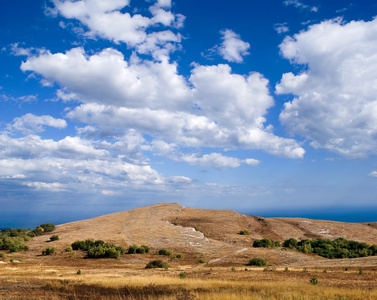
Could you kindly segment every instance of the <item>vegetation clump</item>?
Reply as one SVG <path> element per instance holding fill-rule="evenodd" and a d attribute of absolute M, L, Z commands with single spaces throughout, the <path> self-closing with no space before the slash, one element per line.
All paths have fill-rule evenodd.
<path fill-rule="evenodd" d="M 103 242 L 105 241 L 99 240 L 94 241 L 92 240 L 88 239 L 84 241 L 75 241 L 71 246 L 73 250 L 78 250 L 87 251 L 87 257 L 92 258 L 113 258 L 117 259 L 121 255 L 125 254 L 125 250 L 121 247 L 113 244 Z"/>
<path fill-rule="evenodd" d="M 266 238 L 259 240 L 255 240 L 253 243 L 253 247 L 261 247 L 268 248 L 277 247 L 281 247 L 281 246 L 280 242 L 271 240 Z"/>
<path fill-rule="evenodd" d="M 50 237 L 50 241 L 55 241 L 60 240 L 60 237 L 58 235 L 54 235 Z"/>
<path fill-rule="evenodd" d="M 338 238 L 332 241 L 328 239 L 320 239 L 304 240 L 298 241 L 293 238 L 291 238 L 283 242 L 283 247 L 294 249 L 304 253 L 314 253 L 320 256 L 331 259 L 336 258 L 353 258 L 362 257 L 373 256 L 377 255 L 377 245 L 373 245 L 371 246 L 365 243 L 362 243 L 342 238 Z"/>
<path fill-rule="evenodd" d="M 258 257 L 253 257 L 253 258 L 249 260 L 248 265 L 251 266 L 267 266 L 267 264 L 266 260 L 263 259 Z"/>
<path fill-rule="evenodd" d="M 174 253 L 170 250 L 164 249 L 160 249 L 158 252 L 159 256 L 160 255 L 170 256 Z"/>
<path fill-rule="evenodd" d="M 126 253 L 131 254 L 142 254 L 149 253 L 150 251 L 150 247 L 145 245 L 141 245 L 140 247 L 134 244 L 130 246 L 129 245 L 128 252 Z"/>
<path fill-rule="evenodd" d="M 310 283 L 313 285 L 317 285 L 318 284 L 318 280 L 316 276 L 314 276 L 310 279 Z"/>
<path fill-rule="evenodd" d="M 154 260 L 152 261 L 151 261 L 147 264 L 145 268 L 149 269 L 150 268 L 161 268 L 168 269 L 168 265 L 167 263 L 160 260 Z"/>
<path fill-rule="evenodd" d="M 47 255 L 51 255 L 55 254 L 56 251 L 54 247 L 48 247 L 42 251 L 42 255 L 46 256 Z"/>
<path fill-rule="evenodd" d="M 32 237 L 43 234 L 45 232 L 53 231 L 56 227 L 50 223 L 45 223 L 47 224 L 42 224 L 32 230 L 20 228 L 14 228 L 4 229 L 0 231 L 0 250 L 6 250 L 10 252 L 14 252 L 25 251 L 29 249 L 25 242 L 30 241 Z"/>
<path fill-rule="evenodd" d="M 252 233 L 250 231 L 245 229 L 246 230 L 241 230 L 237 233 L 240 235 L 249 235 Z"/>

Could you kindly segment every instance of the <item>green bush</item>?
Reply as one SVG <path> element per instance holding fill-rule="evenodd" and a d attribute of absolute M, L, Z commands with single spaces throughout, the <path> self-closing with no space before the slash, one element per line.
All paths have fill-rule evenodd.
<path fill-rule="evenodd" d="M 48 247 L 42 251 L 42 255 L 51 255 L 55 254 L 56 251 L 54 247 Z"/>
<path fill-rule="evenodd" d="M 93 240 L 88 239 L 84 241 L 76 241 L 72 243 L 71 248 L 74 250 L 78 250 L 87 251 L 87 257 L 92 258 L 113 258 L 117 259 L 121 255 L 125 254 L 125 251 L 123 247 L 117 246 L 113 244 L 105 243 L 104 241 L 100 240 L 93 241 Z"/>
<path fill-rule="evenodd" d="M 70 246 L 69 248 L 68 246 L 65 250 L 65 252 L 73 252 L 73 248 Z"/>
<path fill-rule="evenodd" d="M 46 224 L 42 224 L 38 226 L 43 229 L 44 232 L 51 232 L 55 230 L 55 225 L 54 225 L 51 223 L 44 223 Z"/>
<path fill-rule="evenodd" d="M 50 237 L 50 241 L 55 241 L 60 240 L 60 237 L 58 235 L 54 235 Z"/>
<path fill-rule="evenodd" d="M 147 264 L 145 268 L 162 268 L 166 269 L 168 268 L 168 264 L 160 260 L 154 260 L 152 261 L 151 261 Z"/>
<path fill-rule="evenodd" d="M 253 257 L 253 258 L 249 260 L 248 265 L 251 266 L 267 266 L 267 264 L 266 260 L 263 259 L 258 257 Z"/>
<path fill-rule="evenodd" d="M 99 245 L 91 248 L 88 250 L 87 255 L 90 258 L 112 258 L 117 259 L 120 257 L 121 253 L 115 246 L 111 245 L 103 246 Z"/>
<path fill-rule="evenodd" d="M 297 248 L 298 241 L 294 238 L 290 238 L 286 240 L 283 243 L 283 247 L 290 248 Z"/>
<path fill-rule="evenodd" d="M 177 253 L 175 257 L 179 259 L 182 259 L 186 256 L 182 253 L 178 253 L 178 255 Z"/>
<path fill-rule="evenodd" d="M 306 253 L 315 253 L 323 257 L 332 259 L 333 258 L 349 258 L 364 257 L 373 255 L 377 255 L 377 245 L 370 246 L 367 244 L 345 239 L 343 238 L 338 238 L 334 240 L 324 239 L 304 240 L 298 241 L 292 238 L 291 238 L 283 242 L 283 247 L 293 248 L 301 252 Z"/>
<path fill-rule="evenodd" d="M 79 268 L 76 273 L 77 275 L 81 275 L 82 273 L 82 272 Z"/>
<path fill-rule="evenodd" d="M 0 250 L 7 250 L 10 252 L 15 252 L 24 251 L 28 250 L 28 246 L 25 243 L 25 242 L 24 238 L 19 236 L 14 237 L 10 237 L 6 236 L 1 239 L 0 240 Z"/>
<path fill-rule="evenodd" d="M 187 278 L 187 274 L 185 272 L 181 272 L 179 275 L 180 279 L 184 279 Z"/>
<path fill-rule="evenodd" d="M 136 249 L 136 253 L 138 254 L 142 254 L 149 253 L 150 251 L 150 247 L 145 245 L 142 245 Z"/>
<path fill-rule="evenodd" d="M 158 251 L 159 256 L 160 255 L 171 256 L 173 253 L 171 250 L 161 249 Z"/>
<path fill-rule="evenodd" d="M 206 263 L 208 261 L 204 259 L 199 259 L 198 262 L 204 264 L 202 263 Z"/>
<path fill-rule="evenodd" d="M 253 243 L 253 247 L 261 247 L 268 248 L 277 247 L 281 247 L 281 246 L 280 242 L 271 240 L 266 238 L 259 240 L 255 240 Z"/>
<path fill-rule="evenodd" d="M 145 245 L 141 245 L 140 247 L 135 244 L 134 244 L 130 246 L 129 245 L 128 252 L 126 253 L 131 254 L 142 254 L 149 253 L 150 251 L 150 247 Z"/>
<path fill-rule="evenodd" d="M 241 230 L 237 233 L 240 235 L 249 235 L 252 233 L 248 230 Z"/>
<path fill-rule="evenodd" d="M 3 258 L 5 256 L 4 253 L 0 253 L 0 258 Z"/>

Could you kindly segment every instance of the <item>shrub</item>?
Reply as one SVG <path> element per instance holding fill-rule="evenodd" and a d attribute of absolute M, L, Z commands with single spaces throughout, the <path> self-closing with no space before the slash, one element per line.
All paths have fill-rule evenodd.
<path fill-rule="evenodd" d="M 149 253 L 150 251 L 150 247 L 145 245 L 142 245 L 136 249 L 136 253 L 140 254 Z"/>
<path fill-rule="evenodd" d="M 55 254 L 55 248 L 53 247 L 48 247 L 42 251 L 42 255 L 51 255 Z"/>
<path fill-rule="evenodd" d="M 198 262 L 201 263 L 205 263 L 208 261 L 204 259 L 199 259 Z"/>
<path fill-rule="evenodd" d="M 46 224 L 42 224 L 38 226 L 43 229 L 44 232 L 51 232 L 55 230 L 55 225 L 54 225 L 51 223 L 44 223 Z"/>
<path fill-rule="evenodd" d="M 283 247 L 292 248 L 297 248 L 298 241 L 297 240 L 293 238 L 290 238 L 286 240 L 283 243 Z"/>
<path fill-rule="evenodd" d="M 171 256 L 173 253 L 171 250 L 161 249 L 158 251 L 159 256 L 160 255 Z"/>
<path fill-rule="evenodd" d="M 182 259 L 186 256 L 182 253 L 179 253 L 175 256 L 177 257 L 175 258 Z"/>
<path fill-rule="evenodd" d="M 4 253 L 0 253 L 0 258 L 3 258 L 5 256 Z"/>
<path fill-rule="evenodd" d="M 79 275 L 83 274 L 82 273 L 80 269 L 78 270 L 77 270 L 76 274 Z"/>
<path fill-rule="evenodd" d="M 126 253 L 131 254 L 135 254 L 137 249 L 138 249 L 138 246 L 135 244 L 131 245 L 130 245 L 128 249 L 128 252 Z"/>
<path fill-rule="evenodd" d="M 314 285 L 317 285 L 318 283 L 318 278 L 317 280 L 316 276 L 314 276 L 310 279 L 310 283 Z"/>
<path fill-rule="evenodd" d="M 237 233 L 240 235 L 249 235 L 252 233 L 248 230 L 241 230 Z"/>
<path fill-rule="evenodd" d="M 75 241 L 71 246 L 73 250 L 80 250 L 87 251 L 87 256 L 90 258 L 119 258 L 121 254 L 122 255 L 126 253 L 125 252 L 124 248 L 117 246 L 113 244 L 105 243 L 104 241 L 100 240 L 95 241 L 88 239 L 84 241 Z"/>
<path fill-rule="evenodd" d="M 187 278 L 187 274 L 185 272 L 181 272 L 179 275 L 180 279 L 184 279 Z"/>
<path fill-rule="evenodd" d="M 250 259 L 248 265 L 253 266 L 267 266 L 267 264 L 266 260 L 263 259 L 258 257 L 253 257 L 255 258 Z"/>
<path fill-rule="evenodd" d="M 277 247 L 281 247 L 281 246 L 280 242 L 271 240 L 265 238 L 260 240 L 255 240 L 253 244 L 253 247 L 262 247 L 266 248 Z"/>
<path fill-rule="evenodd" d="M 60 239 L 61 238 L 57 235 L 54 235 L 50 237 L 50 241 L 56 241 Z"/>
<path fill-rule="evenodd" d="M 117 259 L 120 257 L 121 253 L 121 251 L 116 246 L 112 245 L 106 245 L 105 243 L 105 246 L 101 246 L 101 245 L 90 248 L 89 249 L 87 253 L 87 256 L 90 258 L 112 258 Z"/>
<path fill-rule="evenodd" d="M 128 252 L 126 253 L 131 254 L 142 254 L 149 253 L 150 251 L 150 247 L 145 245 L 141 245 L 140 247 L 135 244 L 134 244 L 130 246 L 129 245 Z"/>
<path fill-rule="evenodd" d="M 166 269 L 168 268 L 168 264 L 160 260 L 154 260 L 152 261 L 151 261 L 147 264 L 145 268 L 162 268 Z"/>
<path fill-rule="evenodd" d="M 66 247 L 65 252 L 73 252 L 73 250 L 71 246 L 67 248 Z"/>

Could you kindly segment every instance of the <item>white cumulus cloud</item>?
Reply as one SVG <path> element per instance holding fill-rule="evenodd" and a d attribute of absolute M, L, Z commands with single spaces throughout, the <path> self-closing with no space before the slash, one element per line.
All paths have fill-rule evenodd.
<path fill-rule="evenodd" d="M 240 35 L 229 29 L 225 29 L 220 32 L 222 36 L 223 41 L 219 47 L 218 45 L 218 53 L 227 61 L 240 63 L 243 62 L 243 57 L 249 54 L 248 50 L 250 49 L 250 44 L 240 39 Z"/>
<path fill-rule="evenodd" d="M 66 120 L 53 118 L 52 116 L 47 115 L 37 116 L 30 113 L 25 115 L 14 119 L 12 124 L 7 126 L 7 129 L 11 131 L 17 131 L 28 134 L 31 133 L 35 133 L 44 131 L 44 126 L 48 126 L 60 129 L 66 128 L 67 124 Z"/>
<path fill-rule="evenodd" d="M 330 151 L 349 157 L 364 157 L 377 154 L 377 25 L 377 19 L 368 22 L 362 21 L 354 21 L 346 23 L 339 19 L 333 19 L 310 26 L 307 30 L 290 37 L 285 38 L 280 47 L 282 55 L 293 63 L 305 67 L 300 74 L 287 73 L 283 75 L 281 81 L 276 87 L 276 94 L 292 94 L 296 97 L 291 101 L 286 103 L 280 117 L 281 121 L 292 135 L 300 135 L 312 141 L 311 145 L 316 148 L 324 148 Z"/>

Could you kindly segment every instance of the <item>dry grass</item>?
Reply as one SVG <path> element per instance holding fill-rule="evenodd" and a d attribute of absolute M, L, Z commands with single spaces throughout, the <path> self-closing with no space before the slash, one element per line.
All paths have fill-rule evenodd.
<path fill-rule="evenodd" d="M 58 226 L 54 234 L 61 236 L 59 241 L 49 242 L 50 235 L 38 236 L 29 243 L 30 251 L 14 254 L 6 254 L 0 261 L 0 299 L 40 300 L 45 299 L 113 299 L 142 300 L 172 299 L 176 300 L 211 299 L 221 300 L 238 299 L 308 299 L 377 299 L 377 256 L 355 259 L 330 260 L 289 250 L 251 248 L 253 239 L 265 237 L 281 241 L 290 237 L 302 238 L 315 237 L 329 238 L 341 236 L 373 244 L 377 239 L 377 225 L 357 224 L 299 219 L 261 219 L 224 210 L 200 210 L 185 208 L 177 204 L 160 204 Z M 66 253 L 61 252 L 76 240 L 83 240 L 88 238 L 104 240 L 127 248 L 131 244 L 146 244 L 152 248 L 152 253 L 144 255 L 126 255 L 117 260 L 105 259 L 100 260 L 84 259 L 85 254 L 80 252 Z M 169 270 L 145 270 L 145 265 L 151 260 L 162 258 L 155 253 L 160 248 L 172 249 L 176 253 L 184 253 L 184 259 L 163 258 L 170 266 Z M 246 263 L 254 256 L 268 259 L 269 269 L 245 267 Z M 41 251 L 49 245 L 57 249 L 57 255 L 41 257 Z M 237 233 L 244 229 L 251 231 L 251 235 L 243 236 Z M 313 276 L 318 277 L 318 285 L 309 284 Z M 182 272 L 187 273 L 187 278 L 179 279 Z M 198 264 L 199 259 L 207 260 L 205 264 Z M 287 266 L 291 272 L 284 271 Z M 361 267 L 363 274 L 358 274 Z"/>
<path fill-rule="evenodd" d="M 346 271 L 339 269 L 329 270 L 325 273 L 317 269 L 308 269 L 305 273 L 300 269 L 290 269 L 289 273 L 281 269 L 268 268 L 267 272 L 259 268 L 247 269 L 243 267 L 229 268 L 225 267 L 205 268 L 198 270 L 188 270 L 186 279 L 179 279 L 180 269 L 168 270 L 147 270 L 139 268 L 121 269 L 107 269 L 106 260 L 102 260 L 102 269 L 82 268 L 82 275 L 77 275 L 77 269 L 73 267 L 34 265 L 28 265 L 27 263 L 9 264 L 0 269 L 0 299 L 29 299 L 33 300 L 48 299 L 152 299 L 217 299 L 221 300 L 236 299 L 361 299 L 377 299 L 377 270 L 365 270 L 363 275 L 359 274 L 357 268 Z M 313 275 L 318 278 L 319 284 L 315 286 L 309 283 Z"/>

